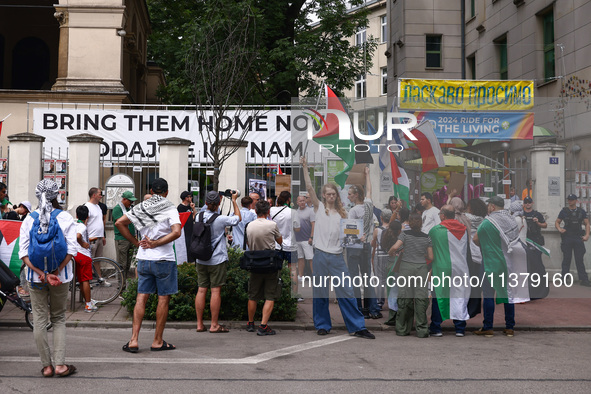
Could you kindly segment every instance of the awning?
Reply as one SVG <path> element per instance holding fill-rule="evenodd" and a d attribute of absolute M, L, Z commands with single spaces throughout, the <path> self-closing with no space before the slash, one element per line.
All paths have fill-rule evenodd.
<path fill-rule="evenodd" d="M 556 136 L 552 132 L 545 128 L 540 126 L 533 126 L 533 137 L 552 137 Z"/>
<path fill-rule="evenodd" d="M 444 154 L 445 167 L 440 167 L 441 171 L 442 170 L 457 172 L 464 172 L 464 162 L 467 161 L 467 168 L 470 170 L 494 171 L 498 170 L 496 169 L 463 157 L 449 154 Z M 404 163 L 407 165 L 422 165 L 422 159 L 417 159 L 413 160 L 407 161 Z"/>

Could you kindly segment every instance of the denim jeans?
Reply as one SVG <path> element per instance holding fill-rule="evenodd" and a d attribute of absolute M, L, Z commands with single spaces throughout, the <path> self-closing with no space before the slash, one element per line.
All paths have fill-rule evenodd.
<path fill-rule="evenodd" d="M 437 298 L 433 297 L 432 300 L 431 323 L 429 329 L 430 333 L 438 333 L 442 331 L 441 326 L 443 320 L 438 305 Z M 455 320 L 454 318 L 453 322 L 455 327 L 455 333 L 464 333 L 466 326 L 466 320 Z"/>
<path fill-rule="evenodd" d="M 483 298 L 483 330 L 492 330 L 494 317 L 495 305 L 495 291 L 492 287 L 486 275 L 482 284 Z M 515 325 L 515 304 L 505 303 L 504 306 L 506 329 L 513 329 Z M 484 265 L 482 271 L 484 270 Z"/>
<path fill-rule="evenodd" d="M 579 280 L 584 283 L 588 283 L 589 279 L 585 269 L 584 261 L 584 257 L 586 250 L 583 240 L 579 237 L 564 236 L 560 246 L 563 253 L 562 272 L 563 277 L 570 271 L 571 261 L 573 253 L 574 251 L 575 264 Z"/>
<path fill-rule="evenodd" d="M 331 254 L 315 249 L 314 252 L 313 265 L 314 269 L 313 276 L 313 319 L 316 330 L 324 329 L 330 331 L 332 327 L 329 309 L 329 294 L 330 278 L 335 277 L 342 279 L 346 282 L 350 277 L 342 254 Z M 335 286 L 335 290 L 339 307 L 348 331 L 351 333 L 365 329 L 365 321 L 363 315 L 357 306 L 352 287 L 350 283 L 341 283 L 341 286 Z M 322 286 L 323 282 L 326 277 L 328 286 Z"/>
<path fill-rule="evenodd" d="M 46 327 L 50 319 L 53 325 L 53 356 L 54 365 L 65 365 L 66 337 L 66 309 L 69 286 L 69 282 L 56 286 L 52 286 L 45 284 L 37 283 L 29 284 L 30 289 L 31 305 L 33 313 L 34 323 L 34 337 L 43 367 L 52 365 L 52 356 L 48 341 L 48 335 Z"/>
<path fill-rule="evenodd" d="M 371 277 L 371 248 L 369 244 L 364 244 L 364 248 L 347 248 L 347 264 L 350 275 L 353 277 L 359 276 L 363 278 L 364 274 L 367 275 L 367 282 Z M 370 313 L 375 314 L 379 313 L 380 311 L 373 287 L 369 286 L 364 288 L 364 293 L 363 304 L 361 297 L 361 289 L 357 287 L 353 288 L 358 307 L 364 314 Z"/>

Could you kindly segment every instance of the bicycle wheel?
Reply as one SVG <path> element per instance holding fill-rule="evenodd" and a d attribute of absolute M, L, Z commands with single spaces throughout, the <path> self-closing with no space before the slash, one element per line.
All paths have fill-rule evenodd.
<path fill-rule="evenodd" d="M 28 326 L 33 330 L 34 328 L 34 322 L 33 315 L 32 311 L 27 310 L 25 314 L 25 319 Z M 46 330 L 50 330 L 52 327 L 52 323 L 53 322 L 49 321 L 46 327 Z"/>
<path fill-rule="evenodd" d="M 103 257 L 99 257 L 92 260 L 93 279 L 90 281 L 91 289 L 91 299 L 95 300 L 98 305 L 106 304 L 116 299 L 120 294 L 122 290 L 124 281 L 122 272 L 118 264 L 114 261 Z M 95 266 L 97 262 L 100 267 L 100 277 L 96 270 Z"/>

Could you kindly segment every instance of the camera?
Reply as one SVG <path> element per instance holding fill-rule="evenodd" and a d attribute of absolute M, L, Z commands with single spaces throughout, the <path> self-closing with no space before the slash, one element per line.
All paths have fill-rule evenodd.
<path fill-rule="evenodd" d="M 240 197 L 241 194 L 239 190 L 226 189 L 225 191 L 219 191 L 220 197 L 226 197 L 231 198 L 233 194 L 237 194 L 237 197 Z"/>

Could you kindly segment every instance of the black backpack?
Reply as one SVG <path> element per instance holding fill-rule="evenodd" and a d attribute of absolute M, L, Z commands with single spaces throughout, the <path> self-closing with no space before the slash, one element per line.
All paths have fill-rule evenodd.
<path fill-rule="evenodd" d="M 193 232 L 189 251 L 198 259 L 204 261 L 210 260 L 216 247 L 219 243 L 212 247 L 212 236 L 211 225 L 220 214 L 214 212 L 207 222 L 203 222 L 204 212 L 200 212 L 198 220 L 193 224 Z"/>

